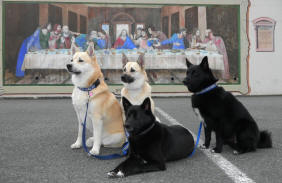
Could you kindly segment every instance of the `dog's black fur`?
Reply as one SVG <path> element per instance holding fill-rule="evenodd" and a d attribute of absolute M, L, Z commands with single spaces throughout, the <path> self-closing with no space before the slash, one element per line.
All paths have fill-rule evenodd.
<path fill-rule="evenodd" d="M 208 64 L 208 58 L 204 57 L 200 65 L 192 65 L 186 58 L 187 69 L 186 77 L 182 83 L 187 86 L 188 90 L 194 93 L 192 97 L 192 107 L 199 109 L 201 115 L 204 119 L 206 125 L 205 128 L 205 143 L 203 144 L 203 148 L 210 148 L 211 132 L 215 130 L 216 138 L 216 147 L 211 151 L 218 153 L 222 152 L 223 144 L 229 144 L 234 150 L 234 154 L 244 153 L 257 150 L 255 148 L 268 148 L 272 147 L 272 142 L 270 133 L 266 131 L 259 131 L 257 124 L 248 111 L 231 93 L 226 91 L 221 87 L 217 87 L 203 94 L 197 94 L 197 93 L 217 82 L 217 79 L 213 75 Z"/>
<path fill-rule="evenodd" d="M 166 169 L 165 162 L 168 161 L 177 160 L 188 157 L 192 152 L 194 148 L 194 141 L 193 137 L 189 131 L 183 127 L 179 125 L 168 126 L 157 122 L 151 110 L 150 98 L 146 98 L 141 106 L 133 105 L 124 97 L 122 98 L 124 110 L 126 114 L 125 129 L 130 133 L 129 140 L 129 157 L 114 169 L 108 173 L 108 177 L 121 177 L 141 173 L 164 170 Z"/>

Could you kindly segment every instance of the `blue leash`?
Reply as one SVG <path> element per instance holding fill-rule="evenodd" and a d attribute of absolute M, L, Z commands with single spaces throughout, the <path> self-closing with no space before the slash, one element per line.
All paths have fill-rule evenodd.
<path fill-rule="evenodd" d="M 188 157 L 192 157 L 195 152 L 197 147 L 199 143 L 201 132 L 203 121 L 202 123 L 201 121 L 199 126 L 197 138 L 195 146 L 192 152 Z"/>
<path fill-rule="evenodd" d="M 84 121 L 81 125 L 83 126 L 82 139 L 82 144 L 85 151 L 86 153 L 87 151 L 88 155 L 101 160 L 107 160 L 119 158 L 126 156 L 128 152 L 129 143 L 126 135 L 126 141 L 122 147 L 122 153 L 120 154 L 114 153 L 116 154 L 104 155 L 94 155 L 90 153 L 86 145 L 86 124 L 88 108 L 89 103 L 89 97 L 88 99 L 86 107 L 86 112 L 85 116 Z M 89 92 L 88 90 L 88 98 L 89 96 L 90 98 Z"/>

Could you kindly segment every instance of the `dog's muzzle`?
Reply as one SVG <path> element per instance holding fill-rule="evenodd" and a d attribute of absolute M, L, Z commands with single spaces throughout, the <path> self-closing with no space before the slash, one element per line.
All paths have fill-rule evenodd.
<path fill-rule="evenodd" d="M 72 64 L 67 64 L 66 66 L 68 71 L 71 72 L 72 72 Z"/>
<path fill-rule="evenodd" d="M 185 85 L 188 85 L 189 81 L 186 77 L 183 81 L 184 86 Z"/>
<path fill-rule="evenodd" d="M 124 73 L 121 77 L 122 82 L 126 83 L 130 83 L 134 82 L 134 78 L 129 75 L 125 74 Z"/>
<path fill-rule="evenodd" d="M 125 129 L 129 132 L 132 132 L 133 130 L 133 129 L 130 125 L 126 124 L 124 124 Z"/>
<path fill-rule="evenodd" d="M 76 71 L 73 69 L 73 65 L 72 64 L 68 64 L 66 65 L 68 72 L 75 74 L 80 74 L 81 72 L 80 71 Z"/>

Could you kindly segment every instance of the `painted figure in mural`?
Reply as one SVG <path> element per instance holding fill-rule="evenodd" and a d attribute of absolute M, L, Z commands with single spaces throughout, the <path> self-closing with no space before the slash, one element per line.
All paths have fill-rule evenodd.
<path fill-rule="evenodd" d="M 199 43 L 202 43 L 203 42 L 201 38 L 200 31 L 200 30 L 196 28 L 197 29 L 194 29 L 192 33 L 187 35 L 186 38 L 191 48 L 195 47 L 199 45 Z M 186 47 L 188 47 L 187 45 Z"/>
<path fill-rule="evenodd" d="M 133 35 L 131 35 L 131 38 L 134 43 L 138 48 L 139 45 L 139 41 L 137 41 L 142 35 L 141 36 L 142 28 L 138 27 L 140 28 L 137 28 L 137 29 Z"/>
<path fill-rule="evenodd" d="M 214 36 L 214 35 L 211 29 L 207 29 L 206 32 L 206 36 L 204 41 L 202 42 L 212 45 L 214 45 L 219 53 L 222 55 L 223 55 L 224 67 L 224 73 L 222 74 L 222 78 L 226 80 L 230 79 L 229 66 L 228 57 L 225 45 L 223 39 L 219 36 Z"/>
<path fill-rule="evenodd" d="M 106 33 L 103 31 L 99 32 L 98 31 L 97 46 L 101 49 L 106 49 L 107 47 Z"/>
<path fill-rule="evenodd" d="M 109 31 L 104 31 L 105 33 L 106 43 L 106 48 L 109 49 L 112 47 L 111 37 L 110 36 Z M 102 32 L 103 32 L 103 31 L 102 31 Z"/>
<path fill-rule="evenodd" d="M 98 44 L 97 41 L 98 43 L 98 32 L 96 30 L 92 30 L 88 36 L 87 39 L 87 48 L 90 42 L 92 42 L 94 43 L 94 49 L 99 50 L 97 49 L 101 49 Z"/>
<path fill-rule="evenodd" d="M 16 77 L 24 77 L 25 72 L 22 70 L 22 66 L 24 59 L 26 53 L 28 53 L 28 51 L 36 51 L 41 49 L 40 42 L 40 35 L 41 29 L 39 26 L 32 35 L 25 39 L 21 45 L 18 55 L 17 61 L 16 72 Z"/>
<path fill-rule="evenodd" d="M 93 30 L 92 30 L 87 34 L 81 34 L 75 38 L 75 43 L 85 51 L 88 47 L 89 43 L 92 42 L 94 43 L 94 49 L 100 49 L 100 48 L 97 43 L 98 39 L 98 35 L 97 31 Z"/>
<path fill-rule="evenodd" d="M 171 38 L 163 41 L 161 42 L 157 45 L 155 46 L 170 44 L 172 44 L 172 49 L 185 49 L 184 39 L 186 36 L 186 30 L 187 29 L 184 28 L 180 29 L 179 33 L 177 33 L 173 34 Z"/>
<path fill-rule="evenodd" d="M 167 36 L 162 32 L 160 31 L 156 31 L 154 27 L 150 26 L 149 26 L 147 30 L 148 30 L 149 37 L 148 42 L 149 40 L 149 46 L 152 46 L 157 44 L 162 41 L 167 40 Z M 162 45 L 157 47 L 159 48 L 157 49 L 169 49 L 170 47 L 170 45 Z"/>
<path fill-rule="evenodd" d="M 116 41 L 115 40 L 114 48 L 119 49 L 135 49 L 136 47 L 133 42 L 128 35 L 126 30 L 124 29 L 123 29 L 120 34 Z"/>
<path fill-rule="evenodd" d="M 41 49 L 47 49 L 49 48 L 49 44 L 50 32 L 52 28 L 51 23 L 49 23 L 45 25 L 41 28 L 40 37 L 39 35 Z"/>
<path fill-rule="evenodd" d="M 49 47 L 49 42 L 48 44 L 50 36 L 50 32 L 48 32 L 47 27 L 42 27 L 40 34 L 40 43 L 41 49 L 48 49 Z"/>
<path fill-rule="evenodd" d="M 62 29 L 62 33 L 60 39 L 59 39 L 57 44 L 60 46 L 57 48 L 64 49 L 70 49 L 71 47 L 71 41 L 73 36 L 67 25 L 64 25 Z"/>
<path fill-rule="evenodd" d="M 137 41 L 140 49 L 148 49 L 150 48 L 148 42 L 149 44 L 148 39 L 148 37 L 145 29 L 142 29 L 141 32 L 141 37 L 139 37 Z"/>
<path fill-rule="evenodd" d="M 53 28 L 53 30 L 50 34 L 49 43 L 49 48 L 52 49 L 56 49 L 58 48 L 57 41 L 60 39 L 61 35 L 61 25 L 57 24 L 55 24 Z"/>

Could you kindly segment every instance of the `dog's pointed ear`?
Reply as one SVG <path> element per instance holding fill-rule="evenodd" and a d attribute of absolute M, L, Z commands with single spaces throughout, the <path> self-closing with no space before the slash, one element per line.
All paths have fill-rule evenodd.
<path fill-rule="evenodd" d="M 126 65 L 129 60 L 128 60 L 127 56 L 123 53 L 122 54 L 122 61 L 123 67 Z"/>
<path fill-rule="evenodd" d="M 122 103 L 125 113 L 127 113 L 128 109 L 133 105 L 124 97 L 122 97 Z"/>
<path fill-rule="evenodd" d="M 74 42 L 71 44 L 71 54 L 74 55 L 75 53 L 80 51 L 80 50 L 76 45 Z"/>
<path fill-rule="evenodd" d="M 94 43 L 92 42 L 90 42 L 88 46 L 87 51 L 86 51 L 89 56 L 91 57 L 95 56 Z"/>
<path fill-rule="evenodd" d="M 186 62 L 187 68 L 189 68 L 193 65 L 186 57 Z"/>
<path fill-rule="evenodd" d="M 204 70 L 208 70 L 209 69 L 208 58 L 206 55 L 202 60 L 201 64 L 200 62 L 200 67 L 204 69 Z"/>
<path fill-rule="evenodd" d="M 143 102 L 141 106 L 145 111 L 151 111 L 151 102 L 149 97 L 147 97 Z"/>
<path fill-rule="evenodd" d="M 144 59 L 144 53 L 141 53 L 138 58 L 137 62 L 140 66 L 143 70 L 145 64 Z"/>

